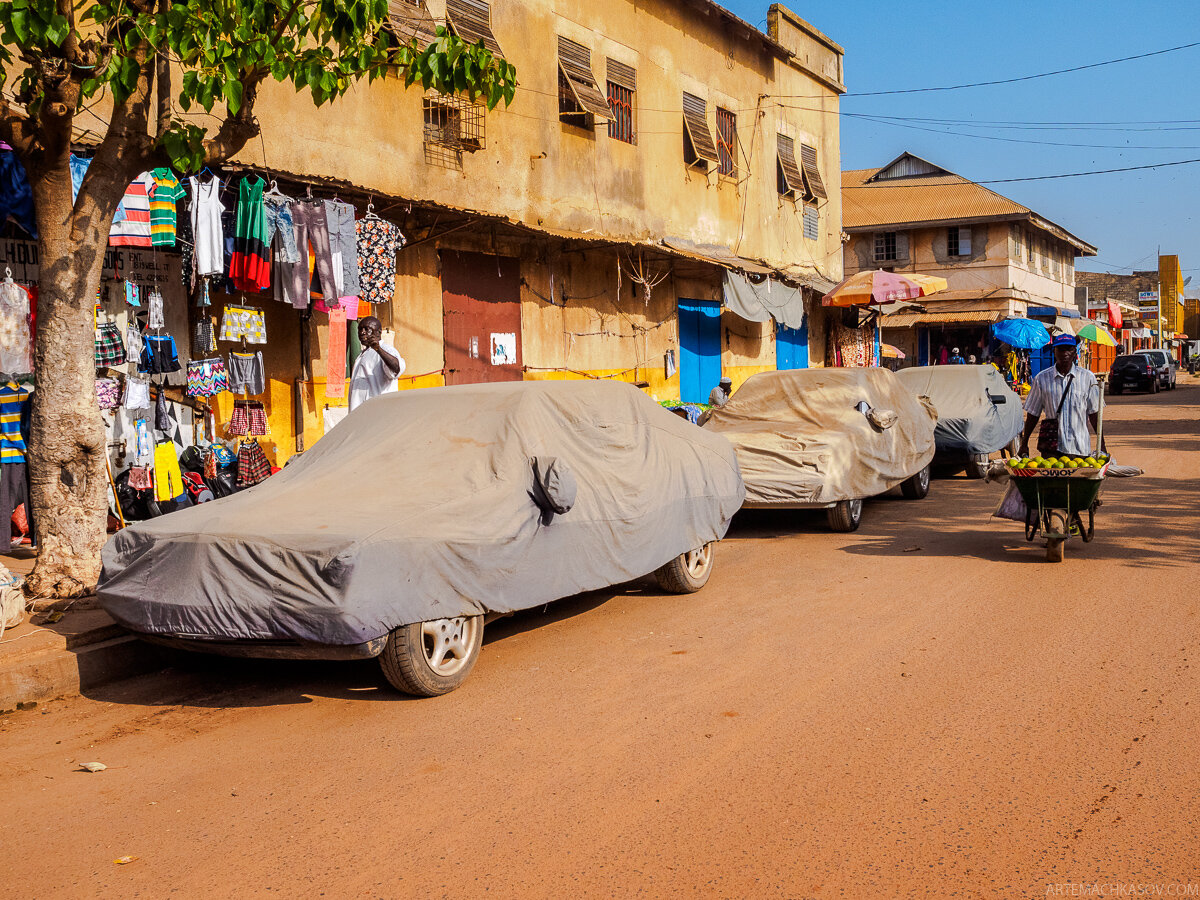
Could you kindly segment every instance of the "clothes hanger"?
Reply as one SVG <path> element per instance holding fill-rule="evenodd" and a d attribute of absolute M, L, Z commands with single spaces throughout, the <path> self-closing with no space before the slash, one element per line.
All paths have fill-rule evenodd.
<path fill-rule="evenodd" d="M 381 217 L 374 212 L 373 200 L 369 200 L 367 207 L 366 213 L 364 218 L 372 220 L 381 220 Z"/>
<path fill-rule="evenodd" d="M 14 282 L 11 268 L 6 266 L 5 269 L 5 273 L 4 284 L 13 284 Z"/>
<path fill-rule="evenodd" d="M 277 198 L 286 200 L 290 199 L 280 191 L 276 180 L 272 179 L 270 182 L 269 187 L 263 197 L 268 197 Z"/>

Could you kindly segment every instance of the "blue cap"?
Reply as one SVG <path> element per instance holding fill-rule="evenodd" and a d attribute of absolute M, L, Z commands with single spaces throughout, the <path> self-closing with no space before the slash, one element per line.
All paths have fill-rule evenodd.
<path fill-rule="evenodd" d="M 1077 339 L 1074 335 L 1064 334 L 1066 333 L 1057 335 L 1053 338 L 1052 345 L 1054 347 L 1059 347 L 1061 346 L 1075 348 L 1077 347 Z"/>

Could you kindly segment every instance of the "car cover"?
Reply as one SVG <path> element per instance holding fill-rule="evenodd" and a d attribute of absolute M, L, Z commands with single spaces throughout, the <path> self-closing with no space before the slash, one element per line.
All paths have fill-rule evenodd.
<path fill-rule="evenodd" d="M 882 493 L 920 471 L 933 458 L 935 414 L 887 370 L 876 368 L 822 368 L 767 372 L 751 376 L 722 408 L 714 410 L 704 428 L 725 435 L 735 446 L 747 493 L 746 506 L 799 506 L 870 497 Z"/>
<path fill-rule="evenodd" d="M 402 625 L 445 617 L 514 611 L 643 576 L 677 556 L 723 536 L 744 495 L 733 449 L 724 439 L 685 422 L 624 382 L 578 381 L 471 385 L 397 392 L 372 399 L 355 410 L 305 454 L 259 485 L 227 498 L 122 530 L 105 545 L 98 594 L 102 605 L 118 622 L 137 632 L 200 638 L 294 640 L 347 645 L 373 640 Z M 547 490 L 561 512 L 546 525 L 537 501 Z M 535 458 L 545 483 L 535 491 Z"/>
<path fill-rule="evenodd" d="M 937 411 L 938 417 L 935 438 L 938 451 L 963 451 L 974 454 L 990 453 L 1002 449 L 1021 433 L 1024 417 L 1020 398 L 1007 384 L 997 369 L 991 365 L 947 365 L 901 369 L 897 374 L 902 383 L 916 394 L 930 399 Z"/>

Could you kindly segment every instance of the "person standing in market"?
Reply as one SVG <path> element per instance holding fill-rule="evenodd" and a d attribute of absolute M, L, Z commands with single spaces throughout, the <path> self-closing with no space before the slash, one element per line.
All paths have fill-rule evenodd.
<path fill-rule="evenodd" d="M 1060 334 L 1052 340 L 1055 366 L 1043 370 L 1033 380 L 1031 390 L 1025 402 L 1026 419 L 1019 450 L 1020 457 L 1029 457 L 1029 440 L 1040 418 L 1045 415 L 1040 428 L 1037 446 L 1040 456 L 1072 455 L 1085 457 L 1091 455 L 1091 444 L 1088 427 L 1097 432 L 1100 397 L 1098 381 L 1093 373 L 1077 365 L 1077 340 L 1073 335 Z"/>
<path fill-rule="evenodd" d="M 723 376 L 719 381 L 718 385 L 711 390 L 709 398 L 709 405 L 715 407 L 723 407 L 729 400 L 731 393 L 732 383 L 731 378 L 727 376 Z"/>
<path fill-rule="evenodd" d="M 960 348 L 954 347 L 948 361 L 949 364 L 956 365 L 962 365 L 966 363 L 966 361 L 961 354 Z"/>
<path fill-rule="evenodd" d="M 357 332 L 363 351 L 355 362 L 350 379 L 349 408 L 351 412 L 371 398 L 398 390 L 397 378 L 405 371 L 405 361 L 392 346 L 382 343 L 382 325 L 375 316 L 366 316 L 358 322 Z"/>

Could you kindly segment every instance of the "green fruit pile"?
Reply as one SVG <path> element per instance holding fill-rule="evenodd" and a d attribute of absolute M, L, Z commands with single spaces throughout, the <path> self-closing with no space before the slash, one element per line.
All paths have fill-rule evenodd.
<path fill-rule="evenodd" d="M 1007 462 L 1008 467 L 1015 470 L 1038 469 L 1055 469 L 1060 470 L 1069 469 L 1092 468 L 1099 469 L 1108 463 L 1109 458 L 1105 453 L 1098 456 L 1078 457 L 1068 456 L 1045 458 L 1040 456 L 1035 458 L 1010 458 Z"/>

